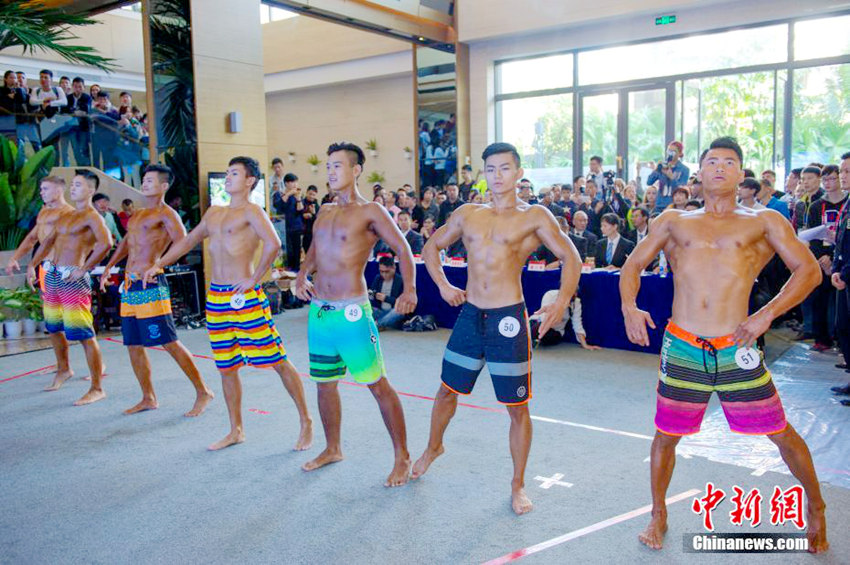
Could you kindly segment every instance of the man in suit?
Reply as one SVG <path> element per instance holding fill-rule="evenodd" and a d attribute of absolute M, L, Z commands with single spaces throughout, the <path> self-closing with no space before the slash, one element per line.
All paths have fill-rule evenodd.
<path fill-rule="evenodd" d="M 625 262 L 627 257 L 631 253 L 635 246 L 634 242 L 625 238 L 620 236 L 619 232 L 620 226 L 620 219 L 615 213 L 606 213 L 601 217 L 600 228 L 604 234 L 604 239 L 600 240 L 596 248 L 596 267 L 604 267 L 613 270 L 621 268 Z"/>
<path fill-rule="evenodd" d="M 642 241 L 648 235 L 650 220 L 650 212 L 645 206 L 639 206 L 631 209 L 631 220 L 635 228 L 627 231 L 623 234 L 626 239 L 632 241 L 636 245 Z M 647 268 L 647 271 L 654 271 L 658 265 L 659 258 L 657 255 Z"/>
<path fill-rule="evenodd" d="M 393 256 L 383 256 L 379 261 L 379 273 L 372 282 L 368 292 L 374 318 L 379 331 L 389 328 L 399 328 L 407 316 L 399 313 L 394 308 L 395 302 L 403 291 L 403 281 L 401 275 L 397 273 Z"/>
<path fill-rule="evenodd" d="M 574 229 L 571 233 L 576 236 L 582 237 L 587 241 L 586 246 L 586 252 L 580 256 L 583 258 L 589 256 L 595 256 L 598 239 L 596 235 L 589 231 L 587 229 L 589 219 L 587 214 L 585 211 L 579 210 L 573 215 L 573 223 Z"/>
<path fill-rule="evenodd" d="M 402 210 L 398 215 L 397 222 L 398 226 L 411 248 L 412 253 L 415 255 L 420 255 L 424 244 L 424 239 L 420 234 L 412 230 L 412 221 L 411 214 L 406 210 Z"/>
<path fill-rule="evenodd" d="M 582 259 L 587 256 L 587 252 L 588 240 L 585 238 L 570 232 L 569 225 L 565 217 L 556 217 L 562 232 L 566 234 L 574 244 Z M 545 261 L 547 270 L 553 270 L 561 267 L 561 262 L 545 245 L 541 245 L 529 258 L 530 260 Z"/>

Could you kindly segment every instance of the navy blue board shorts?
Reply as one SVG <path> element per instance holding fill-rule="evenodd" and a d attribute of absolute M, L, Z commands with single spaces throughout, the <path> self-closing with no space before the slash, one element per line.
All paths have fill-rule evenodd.
<path fill-rule="evenodd" d="M 120 312 L 121 316 L 123 341 L 125 346 L 161 346 L 178 340 L 172 313 L 169 289 L 166 278 L 163 274 L 158 275 L 155 282 L 147 284 L 145 289 L 139 275 L 128 273 L 123 284 Z"/>
<path fill-rule="evenodd" d="M 463 305 L 444 353 L 442 369 L 442 384 L 455 393 L 466 395 L 472 392 L 478 376 L 486 363 L 492 380 L 497 400 L 504 405 L 524 405 L 532 398 L 531 383 L 531 345 L 526 307 L 524 303 L 492 309 L 481 309 L 467 302 Z"/>

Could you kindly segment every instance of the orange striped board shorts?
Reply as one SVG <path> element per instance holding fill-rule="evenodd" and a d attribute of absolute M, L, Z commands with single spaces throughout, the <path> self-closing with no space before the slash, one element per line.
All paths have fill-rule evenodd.
<path fill-rule="evenodd" d="M 286 353 L 280 336 L 273 321 L 267 297 L 259 286 L 243 294 L 236 293 L 232 286 L 212 283 L 207 295 L 206 306 L 207 327 L 216 365 L 220 370 L 233 369 L 248 364 L 257 367 L 267 367 L 275 365 L 286 359 Z"/>

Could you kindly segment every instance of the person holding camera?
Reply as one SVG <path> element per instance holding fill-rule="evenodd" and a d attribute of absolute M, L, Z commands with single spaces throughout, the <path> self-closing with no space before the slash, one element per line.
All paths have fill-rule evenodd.
<path fill-rule="evenodd" d="M 647 186 L 659 182 L 659 189 L 654 212 L 661 213 L 672 201 L 673 191 L 678 187 L 686 185 L 690 175 L 690 169 L 680 161 L 683 154 L 683 144 L 679 141 L 672 141 L 668 146 L 664 161 L 659 163 L 647 179 Z"/>
<path fill-rule="evenodd" d="M 401 275 L 397 273 L 394 258 L 390 256 L 384 256 L 379 259 L 379 273 L 374 279 L 368 290 L 368 296 L 373 308 L 372 313 L 379 331 L 389 328 L 400 328 L 408 315 L 398 313 L 394 308 L 396 300 L 403 292 L 403 281 Z"/>

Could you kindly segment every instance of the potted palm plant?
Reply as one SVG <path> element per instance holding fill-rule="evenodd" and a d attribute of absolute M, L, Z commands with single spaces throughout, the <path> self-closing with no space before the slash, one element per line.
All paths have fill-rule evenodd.
<path fill-rule="evenodd" d="M 296 153 L 291 151 L 289 152 L 288 153 L 288 158 L 290 162 L 291 163 L 295 163 L 296 159 Z"/>
<path fill-rule="evenodd" d="M 367 177 L 367 182 L 374 184 L 382 184 L 386 182 L 386 178 L 384 172 L 374 171 Z"/>
<path fill-rule="evenodd" d="M 372 157 L 378 157 L 377 146 L 377 142 L 375 138 L 372 138 L 365 142 L 366 147 Z"/>
<path fill-rule="evenodd" d="M 318 166 L 321 162 L 320 158 L 315 154 L 308 156 L 307 161 L 310 166 L 313 173 L 318 173 Z"/>
<path fill-rule="evenodd" d="M 26 315 L 25 296 L 28 291 L 25 286 L 17 289 L 4 289 L 0 290 L 0 304 L 2 304 L 3 324 L 5 335 L 8 339 L 17 339 L 21 337 L 23 333 L 23 320 Z"/>
<path fill-rule="evenodd" d="M 410 147 L 406 146 L 405 146 L 403 150 L 405 155 L 405 158 L 409 160 L 410 159 L 412 158 L 412 150 Z"/>

